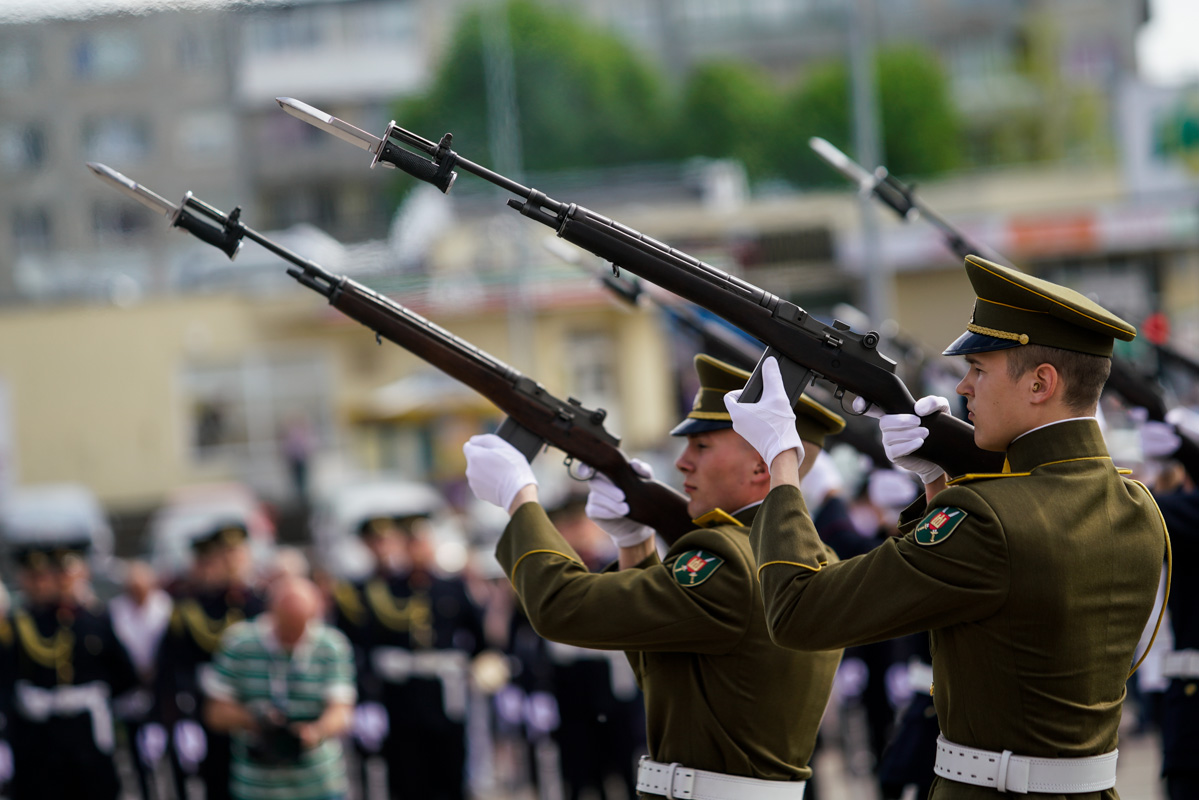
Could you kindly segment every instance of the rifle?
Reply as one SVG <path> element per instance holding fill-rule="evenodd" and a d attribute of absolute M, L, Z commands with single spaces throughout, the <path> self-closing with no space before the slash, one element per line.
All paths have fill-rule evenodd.
<path fill-rule="evenodd" d="M 436 144 L 390 122 L 382 139 L 292 98 L 276 98 L 286 112 L 374 154 L 372 166 L 382 163 L 399 169 L 448 193 L 459 167 L 520 197 L 507 200 L 508 207 L 555 230 L 558 236 L 590 252 L 720 316 L 767 345 L 741 396 L 748 402 L 761 397 L 761 363 L 767 357 L 777 357 L 789 398 L 793 404 L 810 381 L 821 377 L 836 385 L 839 400 L 847 392 L 860 396 L 888 413 L 912 413 L 915 399 L 895 373 L 896 363 L 876 350 L 880 339 L 878 332 L 856 333 L 840 320 L 826 326 L 797 305 L 574 203 L 560 202 L 460 156 L 451 149 L 452 135 L 448 133 Z M 929 433 L 918 455 L 940 465 L 950 476 L 1001 470 L 1003 455 L 983 451 L 974 444 L 972 426 L 946 413 L 936 412 L 922 420 Z"/>
<path fill-rule="evenodd" d="M 518 449 L 530 462 L 547 443 L 567 453 L 567 466 L 575 459 L 607 475 L 625 494 L 630 518 L 653 528 L 669 545 L 695 527 L 687 511 L 688 497 L 659 481 L 641 478 L 619 447 L 620 440 L 603 427 L 606 411 L 586 409 L 577 399 L 560 400 L 547 392 L 539 383 L 411 310 L 344 276 L 336 275 L 269 240 L 240 221 L 240 206 L 227 214 L 187 193 L 178 206 L 102 164 L 88 163 L 93 172 L 123 192 L 170 218 L 172 226 L 181 227 L 233 258 L 246 237 L 294 265 L 286 271 L 301 284 L 326 297 L 332 306 L 376 333 L 376 339 L 387 338 L 488 398 L 508 416 L 495 432 Z"/>
<path fill-rule="evenodd" d="M 925 219 L 942 233 L 947 248 L 960 258 L 973 254 L 983 255 L 996 263 L 1010 264 L 1007 260 L 983 243 L 971 240 L 917 197 L 914 185 L 901 182 L 884 167 L 880 166 L 872 173 L 822 137 L 810 137 L 809 143 L 810 148 L 858 187 L 861 194 L 871 195 L 890 208 L 904 221 L 912 221 L 919 218 Z"/>
<path fill-rule="evenodd" d="M 576 251 L 569 253 L 561 252 L 559 248 L 547 246 L 554 254 L 593 273 L 603 286 L 619 299 L 630 305 L 639 306 L 643 299 L 653 304 L 664 313 L 673 324 L 698 336 L 702 344 L 703 352 L 746 370 L 753 370 L 766 345 L 751 340 L 701 314 L 690 304 L 655 296 L 646 290 L 637 280 L 614 275 L 610 270 L 600 269 L 593 270 L 581 264 Z M 874 421 L 862 415 L 846 414 L 844 418 L 846 425 L 842 432 L 831 437 L 847 444 L 868 457 L 877 468 L 890 469 L 895 467 L 887 457 L 882 446 L 878 428 Z M 831 390 L 814 382 L 808 388 L 807 392 L 814 400 L 834 409 L 838 401 Z"/>
<path fill-rule="evenodd" d="M 916 198 L 913 186 L 902 183 L 880 165 L 873 174 L 824 139 L 813 137 L 808 141 L 811 148 L 852 182 L 856 183 L 863 194 L 871 194 L 906 221 L 924 217 L 943 233 L 945 246 L 960 257 L 986 251 L 990 259 L 1006 263 L 995 251 L 969 239 L 950 223 Z M 1164 423 L 1167 410 L 1159 382 L 1147 377 L 1121 357 L 1112 355 L 1110 375 L 1104 387 L 1115 392 L 1131 405 L 1145 408 L 1149 419 Z M 1191 476 L 1199 476 L 1199 445 L 1175 426 L 1182 443 L 1174 456 Z M 1199 374 L 1199 364 L 1166 346 L 1153 344 L 1160 357 Z"/>

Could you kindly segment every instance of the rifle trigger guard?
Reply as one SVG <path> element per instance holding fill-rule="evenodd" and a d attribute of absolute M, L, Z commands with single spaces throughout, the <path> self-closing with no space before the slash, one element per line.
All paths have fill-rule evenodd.
<path fill-rule="evenodd" d="M 585 482 L 590 480 L 596 475 L 596 470 L 588 465 L 581 462 L 577 462 L 574 456 L 567 456 L 564 460 L 563 464 L 567 469 L 568 476 L 573 480 L 581 482 Z M 580 470 L 576 473 L 575 468 L 575 464 L 579 464 Z"/>

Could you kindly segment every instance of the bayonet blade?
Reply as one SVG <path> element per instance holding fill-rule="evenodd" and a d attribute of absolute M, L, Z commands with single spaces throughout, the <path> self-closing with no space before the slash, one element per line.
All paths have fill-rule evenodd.
<path fill-rule="evenodd" d="M 364 150 L 377 154 L 382 144 L 383 140 L 357 127 L 307 104 L 293 98 L 277 97 L 276 101 L 286 113 L 348 142 Z"/>
<path fill-rule="evenodd" d="M 811 137 L 808 142 L 811 149 L 858 186 L 861 192 L 870 192 L 874 188 L 876 181 L 874 176 L 859 164 L 851 159 L 844 153 L 825 139 L 818 137 Z"/>
<path fill-rule="evenodd" d="M 163 214 L 169 218 L 173 218 L 179 210 L 178 206 L 138 183 L 101 163 L 88 161 L 87 166 L 99 177 L 139 202 L 145 205 L 156 212 Z"/>

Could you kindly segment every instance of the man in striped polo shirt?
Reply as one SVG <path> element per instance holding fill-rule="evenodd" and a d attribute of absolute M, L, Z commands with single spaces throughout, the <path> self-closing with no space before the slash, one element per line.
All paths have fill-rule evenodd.
<path fill-rule="evenodd" d="M 316 586 L 302 577 L 282 578 L 272 587 L 267 614 L 231 626 L 222 637 L 220 648 L 202 682 L 208 698 L 204 713 L 208 725 L 233 735 L 231 795 L 240 800 L 339 800 L 347 795 L 346 766 L 339 737 L 348 730 L 356 695 L 352 652 L 345 635 L 321 622 L 322 600 Z"/>

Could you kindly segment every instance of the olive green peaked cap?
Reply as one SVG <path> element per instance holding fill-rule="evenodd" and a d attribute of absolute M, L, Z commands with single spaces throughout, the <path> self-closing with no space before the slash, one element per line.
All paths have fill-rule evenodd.
<path fill-rule="evenodd" d="M 743 389 L 751 373 L 704 354 L 699 354 L 693 359 L 700 383 L 692 408 L 685 419 L 671 431 L 671 435 L 681 436 L 732 427 L 731 418 L 724 404 L 724 396 L 730 391 Z M 803 440 L 823 447 L 825 436 L 841 432 L 845 426 L 843 418 L 802 394 L 795 408 L 797 430 Z"/>
<path fill-rule="evenodd" d="M 971 320 L 966 331 L 944 351 L 942 355 L 957 355 L 1006 349 L 1028 344 L 1036 344 L 1107 357 L 1112 356 L 1114 339 L 1130 341 L 1137 335 L 1134 327 L 1074 290 L 1024 274 L 973 255 L 967 255 L 964 268 L 977 296 Z"/>

